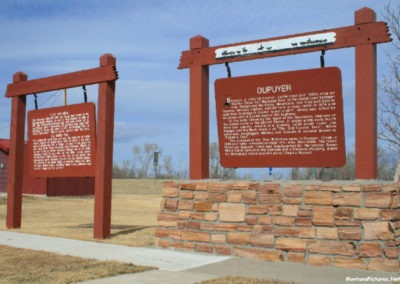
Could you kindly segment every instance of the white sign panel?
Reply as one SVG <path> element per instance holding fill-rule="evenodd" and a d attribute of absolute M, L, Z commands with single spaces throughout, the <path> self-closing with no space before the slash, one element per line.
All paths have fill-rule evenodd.
<path fill-rule="evenodd" d="M 322 33 L 310 35 L 292 37 L 283 39 L 266 41 L 250 44 L 231 46 L 216 49 L 215 53 L 216 55 L 216 59 L 220 59 L 238 57 L 244 56 L 261 54 L 286 50 L 294 49 L 298 49 L 319 46 L 323 45 L 334 44 L 336 40 L 336 32 L 328 32 L 326 33 Z"/>

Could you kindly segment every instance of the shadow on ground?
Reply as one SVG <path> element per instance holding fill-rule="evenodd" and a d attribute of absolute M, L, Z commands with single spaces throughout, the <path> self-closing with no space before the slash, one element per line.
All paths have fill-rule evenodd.
<path fill-rule="evenodd" d="M 151 228 L 155 228 L 155 226 L 149 226 L 131 225 L 111 225 L 111 229 L 114 230 L 118 230 L 120 231 L 111 234 L 112 238 L 113 237 L 120 235 L 125 235 L 139 231 L 144 229 Z M 69 228 L 84 229 L 93 229 L 93 223 L 87 223 L 89 224 L 84 224 L 73 226 L 69 226 Z"/>

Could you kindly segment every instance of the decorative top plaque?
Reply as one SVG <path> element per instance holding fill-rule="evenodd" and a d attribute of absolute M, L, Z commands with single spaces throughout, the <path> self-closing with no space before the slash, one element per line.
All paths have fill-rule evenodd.
<path fill-rule="evenodd" d="M 345 148 L 342 97 L 341 72 L 337 67 L 324 68 L 220 79 L 215 81 L 215 91 L 221 164 L 225 167 L 339 167 L 345 164 Z"/>
<path fill-rule="evenodd" d="M 221 59 L 238 57 L 261 54 L 286 50 L 300 49 L 304 48 L 320 46 L 325 46 L 336 42 L 336 32 L 326 32 L 324 33 L 320 33 L 308 35 L 298 36 L 293 36 L 288 38 L 272 40 L 255 43 L 251 43 L 240 45 L 222 47 L 215 50 L 215 59 Z"/>
<path fill-rule="evenodd" d="M 94 176 L 95 146 L 95 107 L 94 103 L 79 104 L 38 110 L 28 112 L 29 152 L 29 167 L 30 175 L 34 177 L 75 177 Z"/>

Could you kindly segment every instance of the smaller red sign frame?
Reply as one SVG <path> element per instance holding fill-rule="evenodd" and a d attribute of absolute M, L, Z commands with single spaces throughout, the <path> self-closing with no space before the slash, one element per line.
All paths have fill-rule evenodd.
<path fill-rule="evenodd" d="M 33 177 L 88 177 L 96 175 L 95 174 L 96 139 L 95 104 L 94 103 L 79 104 L 36 110 L 28 112 L 28 130 L 29 140 L 28 144 L 29 154 L 29 174 Z"/>
<path fill-rule="evenodd" d="M 219 79 L 215 83 L 215 92 L 220 152 L 220 162 L 225 167 L 342 167 L 346 162 L 345 149 L 341 75 L 340 69 L 336 67 L 325 68 L 313 69 Z"/>

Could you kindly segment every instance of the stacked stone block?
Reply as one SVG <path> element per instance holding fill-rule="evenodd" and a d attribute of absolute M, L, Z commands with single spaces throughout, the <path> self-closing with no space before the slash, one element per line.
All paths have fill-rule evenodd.
<path fill-rule="evenodd" d="M 163 186 L 161 206 L 156 231 L 156 245 L 162 247 L 243 257 L 250 257 L 270 261 L 285 261 L 316 265 L 399 272 L 400 256 L 400 186 L 396 184 L 364 183 L 351 182 L 343 183 L 287 183 L 225 182 L 198 182 L 186 183 L 166 182 Z"/>

